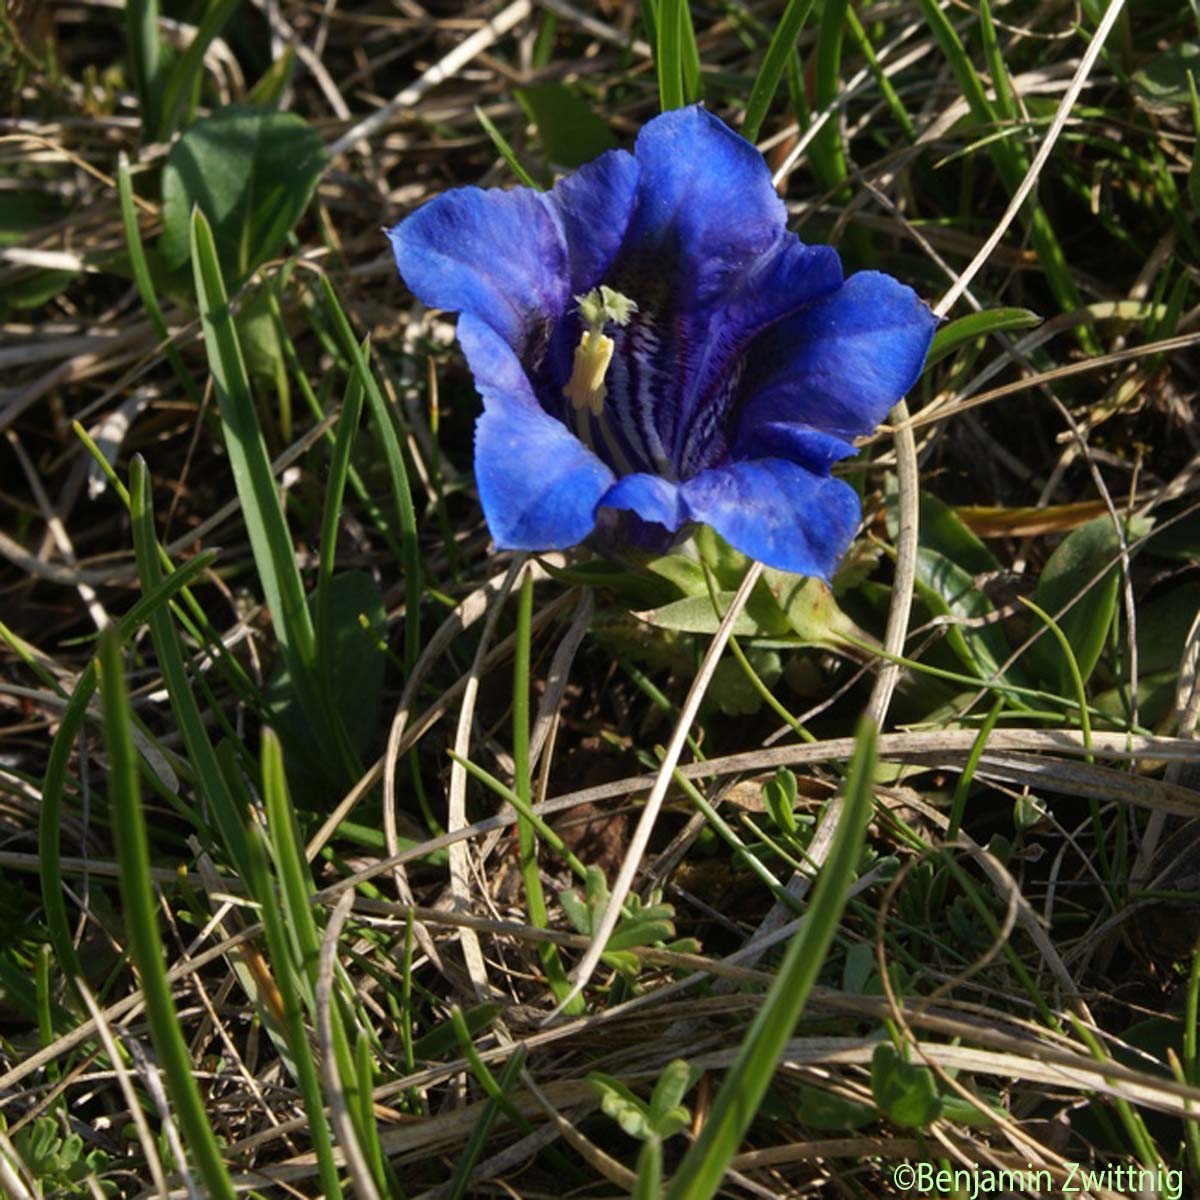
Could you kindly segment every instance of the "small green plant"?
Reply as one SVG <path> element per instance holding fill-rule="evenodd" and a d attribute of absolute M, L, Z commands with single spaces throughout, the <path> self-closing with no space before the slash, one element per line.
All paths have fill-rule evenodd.
<path fill-rule="evenodd" d="M 98 1147 L 85 1153 L 83 1137 L 74 1131 L 64 1132 L 58 1118 L 47 1115 L 36 1119 L 13 1135 L 12 1142 L 32 1176 L 38 1180 L 45 1196 L 94 1196 L 96 1187 L 104 1196 L 116 1196 L 118 1190 L 115 1182 L 99 1178 L 109 1166 L 109 1156 Z"/>
<path fill-rule="evenodd" d="M 691 1124 L 691 1113 L 681 1102 L 704 1072 L 681 1059 L 675 1059 L 666 1066 L 657 1081 L 648 1101 L 644 1101 L 627 1085 L 615 1077 L 599 1072 L 590 1072 L 586 1080 L 600 1094 L 602 1111 L 616 1122 L 625 1134 L 643 1142 L 637 1161 L 637 1182 L 634 1196 L 648 1200 L 661 1195 L 663 1143 Z"/>

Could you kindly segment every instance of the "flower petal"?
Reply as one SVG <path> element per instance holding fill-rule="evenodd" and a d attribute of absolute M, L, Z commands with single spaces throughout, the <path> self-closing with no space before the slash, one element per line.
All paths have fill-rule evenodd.
<path fill-rule="evenodd" d="M 527 188 L 483 190 L 469 186 L 441 194 L 389 231 L 398 269 L 409 289 L 426 305 L 475 315 L 499 333 L 518 352 L 564 310 L 570 296 L 567 252 L 557 223 L 538 193 Z"/>
<path fill-rule="evenodd" d="M 582 542 L 593 530 L 597 503 L 614 482 L 611 470 L 559 421 L 545 413 L 538 404 L 529 380 L 513 349 L 488 325 L 470 313 L 459 319 L 458 336 L 486 409 L 476 424 L 475 476 L 487 525 L 497 548 L 535 551 L 566 548 Z"/>
<path fill-rule="evenodd" d="M 493 327 L 472 313 L 465 313 L 458 319 L 457 337 L 473 376 L 476 387 L 487 408 L 502 402 L 517 403 L 540 410 L 531 382 L 516 352 Z"/>
<path fill-rule="evenodd" d="M 806 246 L 786 230 L 786 211 L 771 182 L 770 171 L 758 150 L 701 107 L 670 111 L 645 125 L 634 148 L 641 170 L 637 204 L 608 282 L 637 301 L 640 310 L 629 327 L 618 335 L 611 391 L 617 418 L 643 463 L 684 477 L 713 464 L 727 453 L 726 426 L 732 399 L 731 368 L 748 341 L 768 325 L 842 285 L 841 261 L 831 248 Z"/>
<path fill-rule="evenodd" d="M 852 488 L 841 480 L 819 475 L 784 459 L 767 458 L 730 463 L 723 467 L 704 471 L 682 485 L 683 500 L 691 519 L 709 524 L 737 549 L 773 568 L 828 580 L 851 541 L 860 517 L 860 503 Z"/>
<path fill-rule="evenodd" d="M 680 292 L 678 308 L 688 310 L 719 300 L 731 281 L 739 277 L 779 239 L 785 228 L 786 211 L 772 185 L 770 173 L 760 152 L 706 110 L 695 106 L 670 111 L 647 123 L 638 135 L 634 151 L 642 171 L 637 203 L 616 269 L 619 278 L 624 269 L 671 276 Z"/>
<path fill-rule="evenodd" d="M 551 215 L 558 221 L 569 258 L 570 294 L 575 295 L 587 292 L 598 284 L 619 250 L 632 214 L 637 195 L 640 167 L 635 157 L 622 149 L 607 152 L 558 181 L 552 189 L 541 197 Z"/>
<path fill-rule="evenodd" d="M 497 548 L 537 551 L 568 548 L 581 542 L 593 531 L 597 503 L 613 483 L 613 473 L 556 419 L 519 403 L 500 401 L 489 406 L 476 424 L 475 471 L 478 489 L 488 527 Z"/>
<path fill-rule="evenodd" d="M 870 432 L 918 378 L 938 319 L 913 290 L 881 272 L 865 271 L 852 276 L 839 290 L 777 323 L 752 341 L 746 351 L 746 372 L 740 384 L 743 412 L 733 453 L 746 453 L 761 440 L 762 426 L 792 422 L 848 439 Z"/>
<path fill-rule="evenodd" d="M 855 454 L 857 449 L 846 440 L 797 422 L 760 421 L 745 432 L 738 443 L 737 454 L 738 459 L 783 458 L 822 475 L 828 474 L 833 464 Z"/>
<path fill-rule="evenodd" d="M 600 506 L 635 512 L 642 520 L 661 525 L 671 532 L 675 532 L 687 519 L 681 500 L 679 485 L 661 477 L 640 472 L 624 476 L 616 482 L 600 500 Z"/>

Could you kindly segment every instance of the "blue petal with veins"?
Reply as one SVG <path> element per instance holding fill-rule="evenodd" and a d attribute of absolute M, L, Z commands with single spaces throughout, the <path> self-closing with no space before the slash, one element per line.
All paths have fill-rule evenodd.
<path fill-rule="evenodd" d="M 663 548 L 695 522 L 708 523 L 737 548 L 773 567 L 828 579 L 854 536 L 860 512 L 854 491 L 829 474 L 833 464 L 854 452 L 853 439 L 870 432 L 919 376 L 937 320 L 911 289 L 882 273 L 865 271 L 844 280 L 839 257 L 830 247 L 806 245 L 786 229 L 786 214 L 760 153 L 706 110 L 695 106 L 666 113 L 644 126 L 632 152 L 609 151 L 546 191 L 461 188 L 438 196 L 389 232 L 400 274 L 423 303 L 461 313 L 458 334 L 485 406 L 476 433 L 476 476 L 485 517 L 498 548 L 533 550 L 561 548 L 623 528 L 612 512 L 632 513 L 640 546 L 656 528 Z M 635 303 L 629 322 L 595 329 L 611 359 L 576 354 L 586 331 L 578 301 L 602 285 Z M 580 363 L 602 375 L 603 389 L 579 387 Z"/>

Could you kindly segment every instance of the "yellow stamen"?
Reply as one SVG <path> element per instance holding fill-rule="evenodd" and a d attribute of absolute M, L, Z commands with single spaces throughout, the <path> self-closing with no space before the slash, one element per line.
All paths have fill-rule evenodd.
<path fill-rule="evenodd" d="M 571 377 L 562 391 L 577 411 L 585 406 L 597 417 L 601 415 L 607 390 L 604 380 L 614 352 L 615 345 L 613 339 L 596 330 L 588 330 L 583 333 L 579 346 L 575 349 Z"/>

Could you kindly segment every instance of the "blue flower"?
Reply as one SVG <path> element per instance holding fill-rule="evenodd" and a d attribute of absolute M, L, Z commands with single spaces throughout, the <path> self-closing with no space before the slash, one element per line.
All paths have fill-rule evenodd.
<path fill-rule="evenodd" d="M 485 518 L 498 548 L 541 551 L 622 536 L 663 547 L 692 523 L 707 523 L 742 552 L 782 570 L 829 579 L 861 519 L 855 491 L 829 474 L 832 464 L 854 453 L 853 439 L 870 432 L 917 379 L 937 320 L 911 289 L 882 273 L 865 270 L 846 279 L 833 248 L 806 245 L 786 229 L 786 213 L 759 152 L 703 108 L 668 111 L 642 128 L 633 153 L 612 150 L 562 180 L 551 191 L 456 189 L 435 198 L 389 232 L 400 274 L 424 304 L 461 313 L 457 333 L 485 407 L 476 429 L 475 471 Z"/>

